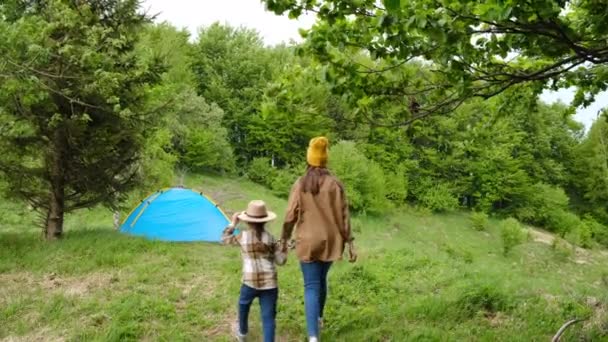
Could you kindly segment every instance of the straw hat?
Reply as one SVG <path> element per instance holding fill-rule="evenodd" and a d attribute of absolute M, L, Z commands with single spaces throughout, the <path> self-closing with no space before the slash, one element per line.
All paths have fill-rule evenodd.
<path fill-rule="evenodd" d="M 271 221 L 276 219 L 277 215 L 273 212 L 267 210 L 265 202 L 260 200 L 253 200 L 248 205 L 247 210 L 238 215 L 238 220 L 245 222 L 262 223 Z"/>

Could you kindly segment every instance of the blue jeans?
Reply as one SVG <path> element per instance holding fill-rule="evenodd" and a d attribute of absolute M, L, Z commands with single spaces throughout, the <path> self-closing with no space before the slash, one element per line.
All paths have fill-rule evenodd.
<path fill-rule="evenodd" d="M 239 331 L 242 335 L 246 335 L 248 332 L 248 317 L 250 308 L 252 303 L 255 298 L 259 298 L 260 305 L 264 339 L 265 342 L 274 342 L 275 334 L 275 327 L 276 309 L 278 297 L 278 288 L 263 290 L 258 290 L 243 284 L 241 287 L 239 302 Z"/>
<path fill-rule="evenodd" d="M 327 276 L 332 263 L 330 262 L 300 262 L 301 270 L 303 275 L 305 292 L 304 293 L 306 318 L 308 335 L 310 337 L 319 337 L 319 319 L 323 317 L 323 313 L 327 295 Z"/>

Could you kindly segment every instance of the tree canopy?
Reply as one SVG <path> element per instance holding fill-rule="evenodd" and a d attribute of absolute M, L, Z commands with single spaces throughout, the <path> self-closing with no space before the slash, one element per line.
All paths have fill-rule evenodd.
<path fill-rule="evenodd" d="M 589 104 L 597 93 L 606 89 L 608 82 L 608 3 L 590 0 L 571 1 L 557 0 L 528 1 L 524 0 L 504 1 L 493 0 L 475 1 L 443 0 L 385 0 L 381 2 L 370 0 L 347 1 L 341 0 L 263 0 L 269 9 L 279 14 L 288 13 L 290 17 L 297 17 L 304 12 L 315 12 L 319 21 L 306 33 L 306 49 L 330 67 L 328 78 L 340 91 L 360 91 L 355 95 L 408 97 L 415 107 L 404 106 L 403 119 L 389 122 L 395 124 L 406 124 L 415 119 L 434 114 L 448 113 L 471 97 L 490 98 L 518 84 L 529 83 L 539 92 L 544 86 L 552 89 L 573 86 L 578 89 L 574 105 Z M 417 73 L 398 78 L 385 75 L 407 63 L 422 63 L 431 75 Z M 368 56 L 371 62 L 361 62 L 360 55 Z"/>

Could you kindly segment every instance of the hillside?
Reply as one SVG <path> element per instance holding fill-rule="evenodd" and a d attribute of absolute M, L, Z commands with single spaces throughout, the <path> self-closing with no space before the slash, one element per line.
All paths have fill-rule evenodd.
<path fill-rule="evenodd" d="M 589 318 L 568 331 L 565 340 L 608 340 L 608 254 L 603 250 L 573 252 L 567 247 L 552 248 L 551 244 L 531 238 L 504 257 L 496 222 L 485 232 L 474 231 L 466 214 L 435 215 L 406 208 L 385 217 L 356 217 L 353 222 L 356 231 L 360 259 L 357 264 L 338 263 L 330 274 L 330 290 L 323 339 L 329 341 L 547 341 L 564 322 L 572 318 Z M 28 211 L 3 201 L 0 234 L 0 341 L 52 341 L 75 340 L 96 341 L 154 340 L 231 341 L 230 325 L 234 318 L 240 275 L 240 257 L 237 249 L 204 243 L 178 244 L 154 242 L 122 235 L 112 230 L 112 214 L 101 209 L 84 211 L 69 217 L 64 240 L 54 242 L 41 241 Z M 280 292 L 278 326 L 279 341 L 302 341 L 305 332 L 302 296 L 302 282 L 297 261 L 292 257 L 279 271 Z M 281 214 L 287 202 L 272 195 L 270 191 L 244 180 L 198 177 L 187 180 L 188 186 L 205 191 L 230 212 L 244 207 L 251 198 L 265 199 L 271 208 Z M 252 334 L 260 332 L 258 310 L 254 308 Z M 278 222 L 270 227 L 276 233 L 279 229 Z"/>

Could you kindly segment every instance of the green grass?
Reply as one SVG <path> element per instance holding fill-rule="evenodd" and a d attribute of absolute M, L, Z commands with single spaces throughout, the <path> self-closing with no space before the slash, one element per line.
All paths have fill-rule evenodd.
<path fill-rule="evenodd" d="M 564 340 L 608 340 L 608 258 L 603 250 L 589 251 L 568 256 L 546 244 L 529 241 L 515 247 L 507 256 L 503 256 L 498 223 L 490 219 L 487 231 L 475 231 L 466 214 L 434 215 L 405 208 L 383 217 L 357 217 L 353 220 L 361 259 L 357 264 L 337 263 L 330 273 L 329 295 L 323 340 L 332 341 L 547 341 L 566 320 L 576 317 L 589 317 L 588 321 L 570 328 Z M 42 241 L 29 211 L 9 202 L 3 202 L 0 233 L 0 339 L 20 337 L 24 340 L 113 341 L 143 340 L 166 341 L 231 341 L 230 325 L 234 318 L 240 280 L 240 258 L 238 249 L 205 243 L 161 243 L 122 235 L 112 230 L 112 214 L 101 209 L 80 212 L 67 218 L 65 239 L 54 242 Z M 279 341 L 303 341 L 305 337 L 302 281 L 297 262 L 291 255 L 288 264 L 279 270 L 280 294 L 278 316 Z M 287 203 L 261 187 L 239 179 L 197 177 L 189 180 L 189 185 L 211 194 L 229 212 L 243 208 L 250 199 L 259 198 L 266 200 L 272 210 L 282 213 Z M 251 314 L 253 342 L 260 339 L 259 312 L 255 307 Z M 276 233 L 280 228 L 280 221 L 269 227 Z"/>

